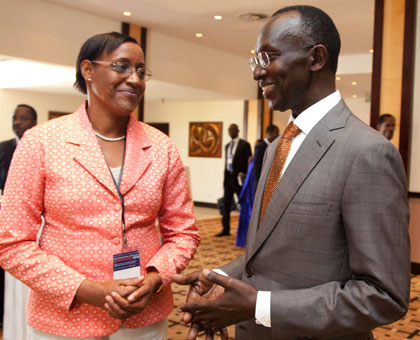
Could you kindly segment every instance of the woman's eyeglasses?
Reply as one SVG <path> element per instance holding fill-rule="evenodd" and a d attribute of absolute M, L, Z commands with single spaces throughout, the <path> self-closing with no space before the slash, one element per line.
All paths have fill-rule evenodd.
<path fill-rule="evenodd" d="M 117 73 L 122 77 L 130 77 L 134 72 L 138 75 L 139 79 L 143 81 L 147 81 L 151 78 L 152 74 L 152 72 L 148 69 L 144 67 L 140 67 L 136 68 L 125 62 L 118 62 L 98 61 L 94 60 L 90 63 L 102 65 L 107 65 L 111 69 Z"/>

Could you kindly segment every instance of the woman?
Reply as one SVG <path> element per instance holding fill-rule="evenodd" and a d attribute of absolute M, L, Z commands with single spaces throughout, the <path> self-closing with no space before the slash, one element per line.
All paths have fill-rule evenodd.
<path fill-rule="evenodd" d="M 32 289 L 28 304 L 27 318 L 32 339 L 94 338 L 107 339 L 166 339 L 167 318 L 173 307 L 170 280 L 171 275 L 184 269 L 194 254 L 199 241 L 186 175 L 178 152 L 174 144 L 166 135 L 151 127 L 134 119 L 130 114 L 137 106 L 144 93 L 146 80 L 152 75 L 145 65 L 143 52 L 135 39 L 114 32 L 95 36 L 87 40 L 79 52 L 75 86 L 89 98 L 73 114 L 47 122 L 26 132 L 16 151 L 9 173 L 0 213 L 0 265 Z M 36 243 L 36 234 L 41 223 L 41 215 L 46 220 L 38 247 Z M 155 225 L 156 217 L 159 222 L 162 245 Z M 127 275 L 119 269 L 121 264 L 128 264 Z"/>

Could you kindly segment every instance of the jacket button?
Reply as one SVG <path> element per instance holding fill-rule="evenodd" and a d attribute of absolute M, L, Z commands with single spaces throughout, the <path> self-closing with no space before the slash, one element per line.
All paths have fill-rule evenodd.
<path fill-rule="evenodd" d="M 254 271 L 252 267 L 246 267 L 245 271 L 245 275 L 249 278 L 253 276 L 254 275 Z"/>

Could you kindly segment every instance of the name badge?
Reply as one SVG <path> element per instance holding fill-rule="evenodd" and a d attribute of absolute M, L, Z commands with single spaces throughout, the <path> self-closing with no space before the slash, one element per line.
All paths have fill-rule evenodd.
<path fill-rule="evenodd" d="M 141 276 L 140 269 L 140 255 L 138 250 L 132 251 L 113 255 L 113 279 L 122 279 L 137 278 Z"/>

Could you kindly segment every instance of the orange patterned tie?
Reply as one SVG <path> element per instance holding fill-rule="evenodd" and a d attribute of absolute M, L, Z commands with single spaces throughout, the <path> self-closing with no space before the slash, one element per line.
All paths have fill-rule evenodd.
<path fill-rule="evenodd" d="M 300 129 L 291 121 L 286 128 L 283 135 L 276 148 L 274 157 L 270 171 L 265 188 L 262 204 L 260 218 L 260 225 L 267 207 L 273 193 L 281 178 L 281 176 L 286 160 L 291 148 L 292 140 L 300 133 Z"/>

